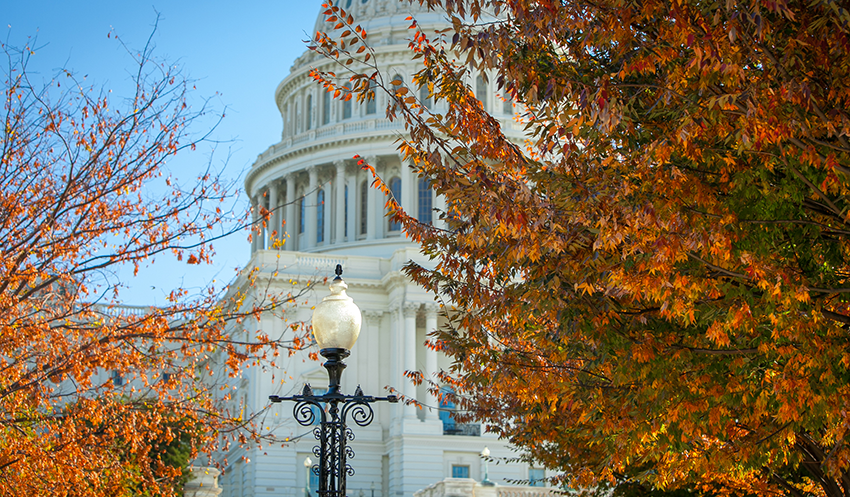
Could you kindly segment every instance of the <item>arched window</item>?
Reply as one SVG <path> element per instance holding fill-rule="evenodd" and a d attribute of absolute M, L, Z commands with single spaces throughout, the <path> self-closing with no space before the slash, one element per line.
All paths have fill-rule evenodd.
<path fill-rule="evenodd" d="M 399 74 L 395 74 L 392 78 L 392 94 L 394 98 L 400 98 L 396 93 L 404 86 L 404 82 L 403 77 Z"/>
<path fill-rule="evenodd" d="M 349 216 L 348 209 L 348 185 L 345 185 L 344 190 L 344 236 L 348 238 L 348 214 Z"/>
<path fill-rule="evenodd" d="M 325 193 L 323 189 L 320 189 L 317 194 L 317 237 L 316 242 L 319 243 L 323 242 L 324 224 L 324 215 Z"/>
<path fill-rule="evenodd" d="M 431 100 L 430 98 L 428 84 L 426 83 L 420 86 L 419 92 L 419 96 L 420 104 L 426 108 L 431 109 Z"/>
<path fill-rule="evenodd" d="M 475 92 L 476 98 L 481 102 L 484 109 L 486 111 L 488 110 L 487 105 L 487 84 L 484 79 L 483 75 L 479 75 L 476 79 L 476 83 Z"/>
<path fill-rule="evenodd" d="M 503 106 L 503 113 L 509 115 L 513 116 L 514 114 L 513 103 L 510 95 L 505 92 Z"/>
<path fill-rule="evenodd" d="M 430 187 L 430 182 L 426 179 L 419 179 L 418 186 L 418 220 L 423 223 L 431 224 L 432 220 L 432 210 L 433 206 L 432 199 L 432 193 Z"/>
<path fill-rule="evenodd" d="M 350 98 L 343 101 L 342 108 L 342 119 L 348 119 L 352 117 L 352 102 Z M 342 94 L 347 96 L 350 95 L 350 91 L 351 87 L 350 83 L 348 83 L 343 87 L 347 90 Z"/>
<path fill-rule="evenodd" d="M 390 190 L 395 201 L 401 205 L 402 197 L 401 179 L 397 177 L 393 177 L 389 182 Z M 401 223 L 397 221 L 392 221 L 392 219 L 389 223 L 389 231 L 400 231 L 401 227 Z"/>
<path fill-rule="evenodd" d="M 377 110 L 377 94 L 375 93 L 376 83 L 370 80 L 369 86 L 371 98 L 368 99 L 366 103 L 366 115 L 376 114 Z"/>
<path fill-rule="evenodd" d="M 368 184 L 366 180 L 361 183 L 360 190 L 360 208 L 361 212 L 360 221 L 360 234 L 363 235 L 367 234 L 368 222 Z"/>
<path fill-rule="evenodd" d="M 282 137 L 286 135 L 286 133 L 288 130 L 287 119 L 288 121 L 288 113 L 289 109 L 288 104 L 285 104 L 282 113 L 283 126 L 282 127 Z"/>
<path fill-rule="evenodd" d="M 293 118 L 295 125 L 293 131 L 298 134 L 301 130 L 300 115 L 298 101 L 296 101 L 294 105 Z"/>
<path fill-rule="evenodd" d="M 312 128 L 312 95 L 308 95 L 306 102 L 306 129 L 309 130 Z"/>
<path fill-rule="evenodd" d="M 306 205 L 306 197 L 302 196 L 300 201 L 299 212 L 299 234 L 304 233 L 305 229 Z"/>
<path fill-rule="evenodd" d="M 322 125 L 327 125 L 330 121 L 331 97 L 331 93 L 326 91 L 323 95 L 322 110 Z"/>

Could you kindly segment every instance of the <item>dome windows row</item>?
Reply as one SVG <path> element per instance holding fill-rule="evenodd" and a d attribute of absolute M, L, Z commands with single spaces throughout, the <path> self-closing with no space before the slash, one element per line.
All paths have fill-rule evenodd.
<path fill-rule="evenodd" d="M 282 138 L 290 137 L 325 126 L 339 123 L 354 119 L 377 119 L 379 105 L 383 108 L 388 102 L 389 96 L 379 91 L 375 91 L 375 98 L 355 106 L 355 99 L 337 100 L 332 98 L 332 93 L 311 85 L 300 90 L 289 97 L 282 107 L 283 130 Z M 484 109 L 489 112 L 494 108 L 499 109 L 506 116 L 514 116 L 513 103 L 510 98 L 492 92 L 486 78 L 480 75 L 475 78 L 474 90 L 476 98 L 482 102 Z M 419 102 L 428 109 L 432 109 L 432 101 L 427 85 L 421 85 L 416 92 Z M 390 81 L 399 81 L 395 89 L 405 85 L 405 78 L 397 72 Z M 350 89 L 352 84 L 346 83 L 343 88 Z M 373 81 L 372 90 L 376 89 Z"/>
<path fill-rule="evenodd" d="M 332 165 L 328 164 L 311 167 L 268 182 L 256 192 L 252 200 L 254 220 L 259 225 L 259 206 L 271 212 L 268 224 L 254 240 L 251 250 L 274 249 L 307 251 L 332 247 L 339 244 L 401 237 L 401 224 L 390 219 L 385 208 L 386 198 L 381 192 L 371 187 L 371 175 L 344 161 L 337 161 Z M 376 166 L 379 175 L 391 177 L 387 182 L 390 191 L 406 212 L 411 213 L 422 223 L 431 223 L 435 221 L 434 211 L 440 204 L 428 182 L 415 176 L 409 167 L 383 163 L 395 162 L 398 157 L 382 160 L 372 157 L 367 162 Z"/>

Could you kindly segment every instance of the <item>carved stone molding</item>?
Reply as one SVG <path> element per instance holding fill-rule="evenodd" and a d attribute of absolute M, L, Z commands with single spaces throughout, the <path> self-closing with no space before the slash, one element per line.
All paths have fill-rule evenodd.
<path fill-rule="evenodd" d="M 403 305 L 403 311 L 405 318 L 414 317 L 416 316 L 420 308 L 421 304 L 414 302 L 405 302 Z"/>
<path fill-rule="evenodd" d="M 379 310 L 368 310 L 362 312 L 365 318 L 367 323 L 371 325 L 379 325 L 385 311 Z"/>
<path fill-rule="evenodd" d="M 429 303 L 424 305 L 424 309 L 426 316 L 429 314 L 435 314 L 439 312 L 441 308 L 439 304 L 435 303 Z"/>

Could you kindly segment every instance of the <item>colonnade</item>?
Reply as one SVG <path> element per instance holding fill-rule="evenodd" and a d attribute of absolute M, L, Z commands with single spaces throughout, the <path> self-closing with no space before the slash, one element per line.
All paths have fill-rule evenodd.
<path fill-rule="evenodd" d="M 393 234 L 386 219 L 385 195 L 371 186 L 374 177 L 367 171 L 363 171 L 352 161 L 338 160 L 330 164 L 311 166 L 302 170 L 291 172 L 258 188 L 251 199 L 253 225 L 258 227 L 251 245 L 252 253 L 261 250 L 310 250 L 360 240 L 378 240 Z M 386 182 L 398 176 L 401 184 L 401 205 L 406 212 L 417 217 L 418 179 L 408 166 L 402 165 L 398 170 L 383 167 L 381 157 L 366 157 L 366 162 L 374 167 Z M 268 223 L 262 223 L 260 217 L 263 209 L 269 212 Z M 440 208 L 442 201 L 431 194 L 434 207 Z M 365 180 L 366 185 L 364 200 L 362 186 Z"/>
<path fill-rule="evenodd" d="M 391 335 L 391 382 L 402 386 L 402 393 L 406 398 L 417 399 L 427 405 L 437 405 L 437 399 L 428 400 L 417 396 L 417 386 L 408 378 L 404 377 L 404 371 L 423 371 L 425 375 L 425 383 L 427 389 L 427 381 L 438 381 L 433 375 L 438 371 L 437 350 L 423 346 L 417 338 L 417 317 L 424 315 L 425 334 L 429 333 L 437 328 L 439 305 L 435 303 L 424 303 L 405 301 L 391 304 L 389 308 L 391 320 L 396 323 L 390 327 L 400 331 Z M 409 420 L 416 420 L 418 411 L 416 406 L 403 406 L 403 418 Z M 425 421 L 438 421 L 438 411 L 431 409 L 423 409 Z M 424 349 L 424 363 L 417 362 L 417 351 Z"/>

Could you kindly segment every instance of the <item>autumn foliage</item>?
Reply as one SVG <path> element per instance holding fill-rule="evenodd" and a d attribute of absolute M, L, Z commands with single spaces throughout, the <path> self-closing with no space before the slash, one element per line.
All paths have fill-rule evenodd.
<path fill-rule="evenodd" d="M 442 298 L 453 324 L 435 334 L 433 344 L 454 360 L 439 381 L 456 386 L 458 407 L 525 451 L 527 458 L 561 470 L 574 486 L 630 480 L 663 489 L 686 487 L 721 493 L 850 496 L 850 266 L 847 261 L 850 237 L 850 11 L 836 1 L 681 1 L 421 0 L 449 17 L 453 27 L 440 33 L 422 32 L 411 18 L 411 51 L 424 64 L 412 87 L 427 85 L 436 102 L 429 111 L 408 92 L 385 85 L 371 49 L 358 52 L 352 38 L 366 39 L 356 21 L 332 4 L 327 9 L 337 31 L 317 35 L 314 49 L 340 61 L 352 74 L 315 73 L 331 91 L 352 79 L 357 97 L 369 98 L 369 80 L 395 94 L 387 114 L 403 118 L 411 135 L 399 147 L 450 206 L 436 226 L 418 224 L 389 199 L 394 214 L 437 264 L 435 270 L 409 265 L 409 275 Z M 509 97 L 529 139 L 522 143 L 510 138 L 475 98 L 469 84 L 479 73 L 488 76 L 493 90 Z"/>
<path fill-rule="evenodd" d="M 122 265 L 142 265 L 159 253 L 173 253 L 191 263 L 207 262 L 212 254 L 211 242 L 226 231 L 221 229 L 231 193 L 217 178 L 203 173 L 194 183 L 171 179 L 164 165 L 180 151 L 193 149 L 204 134 L 195 135 L 188 126 L 209 110 L 187 106 L 187 92 L 191 88 L 172 65 L 154 60 L 149 49 L 128 52 L 134 65 L 132 94 L 121 100 L 64 71 L 42 84 L 26 67 L 34 54 L 28 46 L 20 50 L 3 45 L 8 64 L 4 72 L 0 175 L 0 450 L 0 495 L 170 495 L 183 470 L 164 461 L 165 448 L 182 442 L 195 456 L 231 435 L 236 442 L 251 438 L 251 419 L 224 403 L 228 397 L 213 390 L 213 379 L 235 374 L 249 358 L 273 357 L 277 348 L 289 345 L 262 335 L 244 335 L 235 343 L 225 333 L 230 323 L 249 322 L 260 312 L 281 303 L 273 300 L 245 305 L 239 293 L 223 297 L 207 290 L 196 296 L 175 288 L 166 307 L 129 310 L 121 305 L 116 270 Z M 220 356 L 221 368 L 211 377 L 210 360 Z"/>

